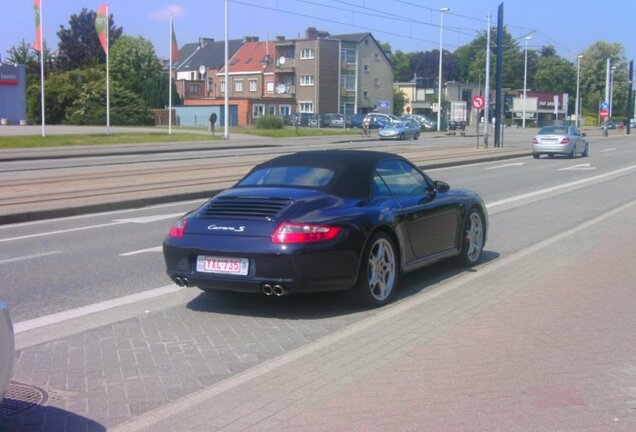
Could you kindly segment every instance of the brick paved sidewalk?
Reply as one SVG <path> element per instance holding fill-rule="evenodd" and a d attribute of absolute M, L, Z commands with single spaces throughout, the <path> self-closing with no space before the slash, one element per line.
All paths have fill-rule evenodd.
<path fill-rule="evenodd" d="M 456 277 L 445 284 L 405 300 L 369 318 L 287 355 L 114 428 L 115 432 L 146 431 L 369 431 L 636 431 L 636 297 L 636 246 L 633 241 L 636 236 L 636 205 L 632 203 L 593 222 L 485 266 L 473 274 Z"/>

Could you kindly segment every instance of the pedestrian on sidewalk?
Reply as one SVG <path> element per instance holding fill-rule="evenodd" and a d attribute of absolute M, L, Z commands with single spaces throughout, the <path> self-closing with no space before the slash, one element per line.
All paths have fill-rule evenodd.
<path fill-rule="evenodd" d="M 212 112 L 209 118 L 209 132 L 211 132 L 214 137 L 215 129 L 215 125 L 217 118 L 217 117 L 216 113 Z"/>

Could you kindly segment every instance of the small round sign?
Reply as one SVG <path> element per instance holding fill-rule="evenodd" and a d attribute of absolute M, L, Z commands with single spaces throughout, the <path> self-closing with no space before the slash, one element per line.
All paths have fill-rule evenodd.
<path fill-rule="evenodd" d="M 485 104 L 485 100 L 483 96 L 479 95 L 478 95 L 474 97 L 471 102 L 472 103 L 472 107 L 479 110 L 483 108 Z"/>

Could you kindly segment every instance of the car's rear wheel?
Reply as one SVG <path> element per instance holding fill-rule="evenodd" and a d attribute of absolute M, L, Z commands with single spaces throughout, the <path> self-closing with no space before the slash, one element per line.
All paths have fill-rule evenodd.
<path fill-rule="evenodd" d="M 398 281 L 398 270 L 397 255 L 393 240 L 385 232 L 377 232 L 371 239 L 365 249 L 357 285 L 355 289 L 358 300 L 365 306 L 376 307 L 382 306 L 388 303 L 394 295 Z"/>
<path fill-rule="evenodd" d="M 540 158 L 540 154 L 536 153 L 533 153 L 533 157 L 534 159 L 538 159 Z"/>
<path fill-rule="evenodd" d="M 572 148 L 569 155 L 569 158 L 574 159 L 576 156 L 576 146 L 574 145 L 572 145 Z"/>
<path fill-rule="evenodd" d="M 460 256 L 460 260 L 466 265 L 472 266 L 480 260 L 483 251 L 485 236 L 485 226 L 484 219 L 481 213 L 478 209 L 474 208 L 469 212 L 463 232 L 463 241 Z"/>

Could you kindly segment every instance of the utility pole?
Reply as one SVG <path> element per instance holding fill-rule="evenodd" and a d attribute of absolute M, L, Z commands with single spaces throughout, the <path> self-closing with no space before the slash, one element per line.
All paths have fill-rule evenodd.
<path fill-rule="evenodd" d="M 628 87 L 628 99 L 627 112 L 626 131 L 627 135 L 631 135 L 631 121 L 634 117 L 634 102 L 632 86 L 633 86 L 633 59 L 629 64 Z"/>
<path fill-rule="evenodd" d="M 490 127 L 490 70 L 491 40 L 490 36 L 491 32 L 491 27 L 490 22 L 491 16 L 489 13 L 487 16 L 487 26 L 486 69 L 485 94 L 484 121 L 484 144 L 485 148 L 488 148 L 488 139 Z"/>
<path fill-rule="evenodd" d="M 502 92 L 503 53 L 503 3 L 501 3 L 498 8 L 497 42 L 497 60 L 496 71 L 495 118 L 495 147 L 502 147 L 501 132 L 501 123 L 503 107 Z"/>

